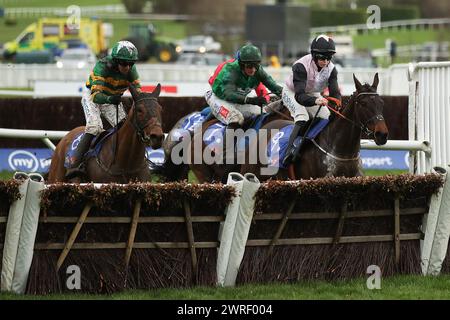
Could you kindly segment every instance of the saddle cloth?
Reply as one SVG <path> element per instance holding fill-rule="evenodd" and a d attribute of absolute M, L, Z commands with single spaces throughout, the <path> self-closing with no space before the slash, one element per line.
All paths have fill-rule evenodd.
<path fill-rule="evenodd" d="M 103 132 L 99 135 L 94 138 L 89 149 L 84 156 L 84 161 L 92 157 L 97 157 L 106 139 L 116 133 L 117 129 L 118 128 L 114 127 Z M 68 149 L 66 152 L 64 165 L 66 168 L 70 168 L 74 154 L 79 142 L 84 134 L 84 131 L 74 137 L 70 144 Z"/>
<path fill-rule="evenodd" d="M 173 134 L 173 138 L 181 141 L 186 133 L 192 134 L 197 126 L 201 125 L 205 119 L 209 118 L 209 114 L 211 113 L 210 107 L 206 107 L 201 111 L 193 113 L 184 120 L 180 128 Z M 226 125 L 220 122 L 218 122 L 210 126 L 205 132 L 202 139 L 207 147 L 214 150 L 222 147 L 221 144 L 225 135 Z M 248 129 L 254 129 L 252 133 L 257 133 L 269 113 L 258 115 L 253 115 L 246 122 L 251 124 Z M 249 136 L 245 139 L 240 139 L 235 147 L 238 149 L 247 147 L 246 146 L 252 138 Z"/>
<path fill-rule="evenodd" d="M 294 127 L 294 123 L 281 128 L 279 132 L 275 135 L 271 137 L 267 148 L 268 166 L 273 167 L 286 169 L 286 168 L 279 159 L 284 159 L 286 152 L 288 148 L 288 144 L 290 135 Z M 307 136 L 310 140 L 316 138 L 319 133 L 329 124 L 329 120 L 325 119 L 321 119 L 320 121 L 315 124 L 315 126 L 310 129 Z M 294 141 L 294 146 L 297 147 L 301 143 L 302 137 L 298 136 Z"/>

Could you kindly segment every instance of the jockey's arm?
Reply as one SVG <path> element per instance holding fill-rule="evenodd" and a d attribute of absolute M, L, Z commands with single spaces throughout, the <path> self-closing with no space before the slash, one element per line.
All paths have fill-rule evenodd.
<path fill-rule="evenodd" d="M 329 96 L 341 100 L 341 95 L 337 79 L 337 71 L 335 66 L 331 73 L 329 80 L 328 79 Z"/>
<path fill-rule="evenodd" d="M 94 103 L 99 104 L 108 104 L 109 102 L 109 95 L 97 90 L 96 91 L 95 88 L 91 91 L 91 98 Z"/>
<path fill-rule="evenodd" d="M 265 71 L 261 66 L 258 70 L 257 76 L 262 83 L 274 94 L 275 94 L 280 97 L 283 89 L 283 87 L 277 84 L 275 80 L 268 74 Z"/>
<path fill-rule="evenodd" d="M 312 106 L 316 105 L 316 101 L 317 97 L 309 95 L 305 92 L 307 81 L 307 72 L 304 66 L 300 63 L 296 63 L 292 68 L 293 72 L 293 81 L 295 94 L 295 98 L 298 103 L 306 107 Z"/>
<path fill-rule="evenodd" d="M 223 100 L 228 101 L 233 103 L 244 104 L 245 102 L 246 95 L 240 92 L 239 91 L 237 86 L 236 83 L 238 80 L 238 75 L 232 72 L 225 77 L 223 79 Z"/>

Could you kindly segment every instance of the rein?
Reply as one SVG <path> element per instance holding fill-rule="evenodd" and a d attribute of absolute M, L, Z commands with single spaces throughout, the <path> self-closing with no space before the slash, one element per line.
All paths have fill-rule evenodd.
<path fill-rule="evenodd" d="M 281 116 L 287 120 L 290 120 L 291 122 L 292 118 L 279 111 L 275 109 L 274 109 L 268 105 L 267 108 L 269 110 L 272 112 L 276 113 Z"/>
<path fill-rule="evenodd" d="M 343 114 L 337 109 L 327 105 L 327 108 L 338 116 L 344 119 L 349 122 L 355 127 L 359 128 L 363 132 L 368 135 L 374 134 L 372 130 L 368 129 L 367 124 L 374 120 L 383 121 L 384 117 L 379 114 L 369 119 L 364 123 L 357 123 Z M 316 142 L 315 139 L 310 139 L 315 146 L 323 153 L 334 160 L 343 162 L 358 161 L 360 160 L 360 154 L 358 153 L 356 157 L 350 158 L 345 158 L 339 157 L 327 151 Z M 294 164 L 292 162 L 288 168 L 288 177 L 292 180 L 296 180 Z M 354 99 L 356 105 L 359 104 L 358 99 L 360 96 L 367 95 L 379 95 L 374 92 L 361 92 L 363 93 L 358 93 Z M 333 97 L 327 97 L 326 99 L 335 103 L 339 107 L 341 107 L 341 101 Z"/>
<path fill-rule="evenodd" d="M 121 176 L 126 183 L 128 181 L 127 176 L 135 174 L 148 167 L 149 159 L 145 155 L 145 159 L 142 165 L 137 168 L 130 170 L 123 170 L 125 169 L 118 170 L 112 170 L 111 167 L 107 167 L 100 159 L 99 157 L 96 157 L 96 163 L 103 171 L 112 176 Z M 134 108 L 133 114 L 130 122 L 134 128 L 137 135 L 142 143 L 146 143 L 150 140 L 145 135 L 144 130 L 149 126 L 148 121 L 152 116 L 148 116 L 145 120 L 146 124 L 142 127 L 137 120 L 137 114 L 135 111 L 135 107 L 136 103 L 146 100 L 158 101 L 156 97 L 146 97 L 137 100 L 133 103 L 132 108 Z M 161 127 L 161 124 L 158 120 L 155 125 Z M 116 135 L 118 137 L 118 130 Z M 116 161 L 114 159 L 113 163 Z"/>
<path fill-rule="evenodd" d="M 369 135 L 373 134 L 373 131 L 368 128 L 367 124 L 374 120 L 383 121 L 385 118 L 381 115 L 376 115 L 373 117 L 369 119 L 364 123 L 360 122 L 359 124 L 352 120 L 347 117 L 338 110 L 328 105 L 327 106 L 328 109 L 333 112 L 340 117 L 350 122 L 353 126 L 358 128 L 367 135 Z M 361 92 L 363 93 L 358 93 L 358 95 L 354 98 L 355 100 L 355 104 L 359 104 L 358 100 L 358 96 L 359 97 L 363 95 L 378 95 L 378 93 L 374 92 Z M 332 97 L 328 97 L 325 99 L 335 102 L 339 107 L 341 103 L 337 103 L 336 100 L 340 102 L 340 101 Z"/>
<path fill-rule="evenodd" d="M 142 143 L 146 143 L 150 140 L 145 135 L 144 130 L 149 126 L 148 121 L 150 117 L 146 118 L 145 120 L 146 124 L 144 126 L 140 126 L 140 125 L 137 120 L 136 112 L 133 112 L 133 117 L 132 115 L 131 123 L 135 129 L 137 135 Z M 136 100 L 138 101 L 133 102 L 132 108 L 135 108 L 135 104 L 142 101 L 149 100 L 153 101 L 157 101 L 157 98 L 153 97 L 145 97 L 147 98 L 143 98 Z M 161 123 L 158 120 L 154 126 L 162 127 Z"/>

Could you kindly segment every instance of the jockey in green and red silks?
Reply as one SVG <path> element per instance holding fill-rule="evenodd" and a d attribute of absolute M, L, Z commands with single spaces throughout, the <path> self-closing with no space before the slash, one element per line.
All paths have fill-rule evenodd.
<path fill-rule="evenodd" d="M 125 119 L 126 115 L 121 99 L 124 92 L 133 84 L 139 92 L 141 87 L 135 63 L 138 59 L 138 52 L 135 46 L 129 41 L 120 41 L 113 46 L 111 54 L 99 60 L 94 67 L 90 74 L 86 84 L 88 90 L 84 92 L 81 102 L 86 120 L 85 133 L 79 142 L 66 177 L 70 179 L 73 176 L 83 171 L 79 168 L 82 161 L 83 155 L 89 148 L 91 142 L 95 136 L 104 131 L 101 115 L 113 126 Z"/>
<path fill-rule="evenodd" d="M 243 112 L 249 112 L 255 114 L 261 114 L 261 107 L 267 104 L 267 99 L 263 96 L 259 96 L 253 97 L 249 95 L 253 90 L 261 91 L 261 83 L 275 94 L 281 97 L 282 87 L 275 82 L 271 76 L 267 74 L 261 65 L 261 53 L 259 49 L 252 45 L 245 45 L 239 50 L 237 59 L 230 60 L 223 63 L 217 68 L 215 73 L 209 82 L 212 88 L 205 95 L 206 100 L 209 105 L 214 116 L 226 125 L 239 126 L 243 124 L 244 120 Z"/>

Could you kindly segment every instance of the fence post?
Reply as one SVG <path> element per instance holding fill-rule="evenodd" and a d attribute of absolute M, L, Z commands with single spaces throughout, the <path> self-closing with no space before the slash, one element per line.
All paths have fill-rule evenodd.
<path fill-rule="evenodd" d="M 19 185 L 20 198 L 11 204 L 9 211 L 5 235 L 2 263 L 1 280 L 1 291 L 12 291 L 12 286 L 13 278 L 19 243 L 20 233 L 25 205 L 27 192 L 29 181 L 28 175 L 26 173 L 16 172 L 13 179 L 22 181 L 20 187 Z"/>
<path fill-rule="evenodd" d="M 430 206 L 429 213 L 424 216 L 423 229 L 425 232 L 425 236 L 423 241 L 421 241 L 421 265 L 423 275 L 438 275 L 440 271 L 447 252 L 447 248 L 450 234 L 450 180 L 448 176 L 448 170 L 441 167 L 435 167 L 433 171 L 442 176 L 444 180 L 444 184 L 437 194 L 432 196 Z M 448 165 L 446 169 L 450 168 Z"/>
<path fill-rule="evenodd" d="M 216 270 L 217 274 L 217 284 L 220 286 L 224 286 L 226 273 L 229 260 L 232 242 L 238 213 L 244 181 L 244 177 L 238 173 L 233 172 L 228 175 L 227 185 L 230 185 L 234 187 L 236 191 L 236 195 L 228 206 L 225 212 L 225 221 L 220 225 L 219 236 L 220 246 L 219 244 Z"/>
<path fill-rule="evenodd" d="M 29 176 L 29 183 L 27 191 L 26 201 L 23 216 L 18 247 L 17 257 L 15 265 L 12 286 L 12 291 L 16 293 L 23 294 L 25 293 L 28 277 L 32 262 L 34 250 L 34 246 L 38 225 L 40 210 L 41 197 L 40 193 L 44 188 L 44 179 L 39 173 L 31 173 Z"/>
<path fill-rule="evenodd" d="M 253 217 L 255 200 L 254 197 L 261 184 L 255 175 L 250 173 L 245 173 L 241 197 L 239 205 L 239 211 L 237 214 L 236 222 L 231 245 L 227 268 L 224 281 L 224 286 L 234 286 L 235 284 L 240 265 L 242 261 L 244 254 L 251 223 Z"/>

